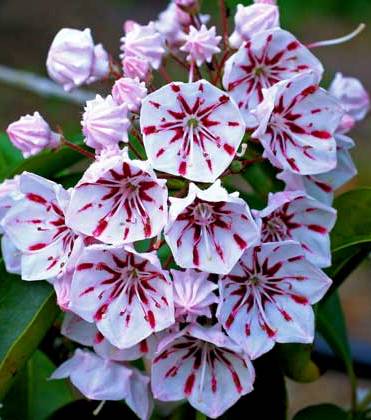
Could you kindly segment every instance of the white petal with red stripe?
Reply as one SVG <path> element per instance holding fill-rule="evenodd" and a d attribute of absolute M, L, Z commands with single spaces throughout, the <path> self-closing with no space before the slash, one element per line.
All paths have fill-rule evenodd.
<path fill-rule="evenodd" d="M 305 256 L 310 262 L 319 267 L 328 267 L 331 263 L 330 239 L 329 234 L 335 223 L 336 219 L 336 210 L 328 206 L 323 204 L 300 191 L 286 191 L 269 195 L 268 206 L 257 214 L 261 221 L 261 238 L 263 242 L 278 242 L 284 240 L 291 239 L 299 242 L 302 246 Z"/>
<path fill-rule="evenodd" d="M 263 156 L 268 158 L 273 165 L 281 169 L 285 169 L 301 175 L 308 175 L 326 172 L 336 167 L 336 144 L 334 133 L 338 126 L 343 113 L 338 101 L 317 85 L 317 77 L 314 73 L 310 72 L 296 76 L 289 80 L 280 82 L 264 92 L 264 100 L 257 108 L 255 114 L 259 122 L 259 126 L 253 134 L 253 137 L 258 138 L 264 147 L 264 152 Z"/>
<path fill-rule="evenodd" d="M 24 196 L 7 214 L 2 222 L 3 228 L 14 244 L 22 252 L 21 263 L 22 279 L 27 280 L 37 280 L 48 279 L 63 274 L 72 255 L 78 235 L 72 231 L 65 221 L 65 210 L 69 200 L 69 193 L 60 186 L 37 175 L 25 172 L 20 177 L 20 189 Z"/>
<path fill-rule="evenodd" d="M 79 183 L 73 190 L 67 216 L 68 223 L 78 231 L 94 237 L 105 243 L 118 245 L 152 237 L 160 233 L 167 220 L 167 195 L 166 181 L 158 179 L 147 162 L 130 160 L 125 156 L 114 156 L 104 160 L 93 163 Z"/>
<path fill-rule="evenodd" d="M 95 322 L 99 331 L 115 346 L 121 349 L 131 347 L 139 343 L 153 333 L 165 329 L 174 323 L 174 312 L 172 286 L 167 274 L 163 271 L 155 254 L 149 253 L 138 254 L 129 246 L 115 247 L 103 245 L 93 245 L 85 250 L 78 262 L 72 283 L 71 296 L 71 310 L 89 322 Z"/>
<path fill-rule="evenodd" d="M 205 190 L 200 190 L 195 184 L 190 184 L 188 196 L 184 198 L 172 198 L 169 216 L 169 223 L 165 230 L 165 238 L 172 251 L 176 263 L 183 268 L 194 268 L 211 273 L 226 274 L 231 270 L 245 249 L 255 244 L 259 239 L 259 233 L 258 228 L 251 215 L 249 208 L 245 202 L 235 194 L 228 194 L 218 181 Z"/>
<path fill-rule="evenodd" d="M 224 327 L 228 335 L 242 347 L 253 359 L 258 357 L 272 348 L 275 342 L 292 342 L 309 343 L 313 341 L 314 335 L 314 317 L 311 305 L 318 302 L 323 296 L 331 285 L 331 280 L 319 269 L 307 261 L 298 242 L 290 241 L 283 241 L 278 243 L 264 243 L 260 246 L 246 251 L 229 275 L 220 278 L 219 283 L 221 298 L 217 313 L 218 318 Z"/>
<path fill-rule="evenodd" d="M 278 28 L 256 33 L 227 61 L 223 79 L 223 85 L 238 105 L 248 127 L 253 127 L 258 125 L 252 112 L 263 99 L 262 90 L 268 88 L 281 81 L 289 79 L 301 72 L 311 70 L 315 71 L 319 82 L 323 72 L 323 67 L 317 58 L 290 33 Z"/>
<path fill-rule="evenodd" d="M 174 401 L 186 398 L 193 407 L 210 417 L 215 418 L 221 415 L 229 408 L 242 396 L 252 391 L 255 375 L 253 367 L 248 357 L 222 332 L 218 326 L 210 327 L 203 327 L 193 324 L 185 329 L 160 343 L 159 349 L 152 365 L 152 377 L 151 381 L 154 397 L 163 401 Z"/>
<path fill-rule="evenodd" d="M 238 109 L 234 102 L 226 93 L 212 85 L 207 81 L 201 80 L 193 83 L 174 82 L 163 87 L 144 98 L 142 105 L 140 121 L 146 152 L 151 163 L 155 169 L 195 181 L 204 182 L 213 182 L 230 164 L 239 146 L 245 132 L 245 125 Z"/>

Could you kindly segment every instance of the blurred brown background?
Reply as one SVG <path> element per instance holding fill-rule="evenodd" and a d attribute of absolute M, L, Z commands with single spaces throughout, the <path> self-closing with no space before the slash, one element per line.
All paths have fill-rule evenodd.
<path fill-rule="evenodd" d="M 122 34 L 122 23 L 129 18 L 144 23 L 151 19 L 155 19 L 158 13 L 167 6 L 166 0 L 35 0 L 31 2 L 23 0 L 0 0 L 0 63 L 17 69 L 29 70 L 41 75 L 45 75 L 45 61 L 48 48 L 56 32 L 62 27 L 91 28 L 96 42 L 100 42 L 116 57 L 119 52 L 119 39 Z M 279 0 L 283 27 L 295 33 L 303 43 L 336 37 L 351 31 L 361 20 L 370 26 L 351 43 L 320 49 L 315 52 L 325 65 L 326 71 L 324 83 L 328 83 L 337 71 L 360 78 L 371 93 L 371 50 L 371 0 Z M 4 130 L 8 124 L 23 114 L 39 110 L 52 124 L 61 124 L 68 132 L 77 132 L 82 111 L 78 106 L 54 99 L 43 99 L 34 94 L 22 90 L 9 87 L 0 82 L 0 131 Z M 371 260 L 363 263 L 341 289 L 341 295 L 345 310 L 350 335 L 352 339 L 371 342 Z M 349 403 L 349 391 L 346 377 L 340 373 L 328 372 L 319 381 L 308 385 L 299 385 L 289 382 L 291 413 L 306 405 L 326 401 L 331 401 L 347 407 Z M 352 135 L 357 145 L 352 154 L 359 169 L 359 176 L 347 187 L 359 185 L 371 185 L 371 118 L 369 117 L 353 131 Z M 211 14 L 215 13 L 217 0 L 204 0 L 205 11 Z M 371 382 L 362 381 L 361 386 L 371 389 Z"/>

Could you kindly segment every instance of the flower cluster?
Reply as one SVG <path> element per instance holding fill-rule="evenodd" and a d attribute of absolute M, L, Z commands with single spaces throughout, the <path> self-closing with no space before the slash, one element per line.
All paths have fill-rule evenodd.
<path fill-rule="evenodd" d="M 257 1 L 249 6 L 238 5 L 230 35 L 222 1 L 222 36 L 216 35 L 216 28 L 206 26 L 210 17 L 200 14 L 198 0 L 173 0 L 155 22 L 144 25 L 127 20 L 121 42 L 121 63 L 114 63 L 100 44 L 94 45 L 90 30 L 62 29 L 53 40 L 46 63 L 50 76 L 67 90 L 105 78 L 113 81 L 112 93 L 87 102 L 81 122 L 86 145 L 93 149 L 95 158 L 77 184 L 69 189 L 28 171 L 0 185 L 0 211 L 3 255 L 8 271 L 21 274 L 23 280 L 47 280 L 54 286 L 59 306 L 66 313 L 61 333 L 82 347 L 52 375 L 56 379 L 69 377 L 76 388 L 90 400 L 124 400 L 141 419 L 149 419 L 155 400 L 166 401 L 188 400 L 191 405 L 213 419 L 219 416 L 253 388 L 255 375 L 252 360 L 271 350 L 275 343 L 312 343 L 314 336 L 314 315 L 312 306 L 322 298 L 332 282 L 321 269 L 331 265 L 330 232 L 336 222 L 336 211 L 331 207 L 334 192 L 357 173 L 348 150 L 354 145 L 347 132 L 368 113 L 369 97 L 358 80 L 337 74 L 328 90 L 319 87 L 324 69 L 309 47 L 279 26 L 279 9 L 274 1 Z M 36 113 L 9 125 L 9 138 L 25 157 L 69 143 Z M 263 163 L 275 171 L 277 178 L 284 181 L 282 190 L 270 192 L 265 208 L 253 209 L 226 181 L 229 174 L 238 178 L 248 166 Z M 172 61 L 187 73 L 174 81 L 165 68 Z M 145 361 L 145 371 L 140 371 L 129 363 L 142 357 Z M 157 83 L 161 75 L 165 82 L 162 87 Z"/>

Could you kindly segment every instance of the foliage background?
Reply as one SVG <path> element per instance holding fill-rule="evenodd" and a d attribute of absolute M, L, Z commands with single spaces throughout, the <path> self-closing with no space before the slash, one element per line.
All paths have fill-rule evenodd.
<path fill-rule="evenodd" d="M 130 18 L 144 23 L 157 15 L 167 4 L 166 0 L 37 0 L 31 2 L 24 0 L 0 0 L 0 63 L 15 68 L 29 70 L 39 74 L 45 74 L 45 61 L 47 50 L 54 35 L 58 29 L 64 26 L 79 28 L 90 27 L 97 42 L 101 42 L 114 54 L 118 53 L 122 24 L 125 19 Z M 354 75 L 362 80 L 371 93 L 370 51 L 371 39 L 371 0 L 279 0 L 283 27 L 295 33 L 304 43 L 339 36 L 350 31 L 360 22 L 370 24 L 363 34 L 350 43 L 315 51 L 326 67 L 325 82 L 329 82 L 336 71 L 340 71 L 346 75 Z M 5 86 L 0 81 L 0 131 L 4 130 L 9 123 L 24 114 L 38 110 L 52 123 L 62 125 L 67 133 L 74 134 L 79 130 L 79 122 L 82 111 L 79 107 L 56 100 L 42 99 L 33 94 Z M 352 274 L 352 278 L 341 288 L 341 297 L 344 307 L 351 338 L 355 343 L 362 341 L 371 343 L 371 329 L 370 325 L 371 313 L 371 263 L 368 259 Z M 308 385 L 299 385 L 289 382 L 290 409 L 293 413 L 305 405 L 328 401 L 343 405 L 348 404 L 348 383 L 344 375 L 329 371 L 320 380 Z M 370 163 L 371 149 L 371 118 L 369 117 L 352 132 L 357 147 L 352 152 L 359 170 L 359 176 L 346 188 L 371 184 L 371 167 Z M 212 14 L 215 9 L 217 0 L 204 0 L 205 9 Z M 371 383 L 361 381 L 361 385 L 371 387 Z"/>

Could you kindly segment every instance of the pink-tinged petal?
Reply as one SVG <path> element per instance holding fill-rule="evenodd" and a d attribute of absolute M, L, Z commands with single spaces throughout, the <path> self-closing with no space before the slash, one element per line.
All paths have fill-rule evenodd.
<path fill-rule="evenodd" d="M 238 105 L 248 127 L 254 127 L 258 124 L 252 112 L 263 99 L 263 90 L 271 87 L 278 82 L 289 79 L 298 74 L 312 70 L 316 73 L 316 84 L 320 81 L 323 72 L 323 68 L 319 60 L 290 33 L 278 28 L 256 33 L 228 60 L 223 79 L 223 85 Z"/>
<path fill-rule="evenodd" d="M 173 276 L 174 298 L 175 312 L 177 320 L 182 320 L 183 319 L 188 322 L 195 321 L 198 316 L 205 316 L 209 318 L 212 316 L 210 307 L 211 305 L 219 302 L 218 297 L 212 292 L 218 288 L 217 284 L 207 280 L 209 275 L 210 274 L 189 269 L 185 271 L 171 270 L 172 278 Z"/>
<path fill-rule="evenodd" d="M 263 156 L 268 158 L 274 166 L 302 175 L 310 175 L 327 172 L 336 166 L 336 143 L 334 135 L 343 113 L 338 101 L 317 85 L 317 75 L 312 72 L 308 72 L 296 76 L 289 80 L 280 82 L 264 92 L 264 101 L 257 107 L 255 115 L 260 124 L 252 135 L 259 139 L 264 148 Z M 271 113 L 267 121 L 267 100 L 270 105 Z"/>
<path fill-rule="evenodd" d="M 143 100 L 140 122 L 144 143 L 149 160 L 154 168 L 175 175 L 181 176 L 194 181 L 205 182 L 213 182 L 228 166 L 232 160 L 239 146 L 245 132 L 245 125 L 236 105 L 226 93 L 204 80 L 191 83 L 172 83 L 163 87 L 149 95 Z"/>
<path fill-rule="evenodd" d="M 147 163 L 140 161 L 131 161 L 126 157 L 118 155 L 93 163 L 84 176 L 72 192 L 70 205 L 67 214 L 67 220 L 70 226 L 78 231 L 109 244 L 118 244 L 129 243 L 158 235 L 166 223 L 167 219 L 167 194 L 166 181 L 158 179 Z"/>
<path fill-rule="evenodd" d="M 69 200 L 69 194 L 61 186 L 36 175 L 24 172 L 20 178 L 20 189 L 25 198 L 17 203 L 6 215 L 2 222 L 3 228 L 14 244 L 22 253 L 22 279 L 27 280 L 36 280 L 49 279 L 62 274 L 66 270 L 70 258 L 73 253 L 75 242 L 78 236 L 66 225 L 64 212 Z"/>
<path fill-rule="evenodd" d="M 78 316 L 71 312 L 66 312 L 64 316 L 63 322 L 61 328 L 61 334 L 73 341 L 82 345 L 92 347 L 94 343 L 94 339 L 98 331 L 94 323 L 90 323 L 84 320 Z"/>
<path fill-rule="evenodd" d="M 304 257 L 302 249 L 298 242 L 290 241 L 283 241 L 278 243 L 264 243 L 260 246 L 246 251 L 229 275 L 220 278 L 219 284 L 221 299 L 217 312 L 217 317 L 229 336 L 235 341 L 254 359 L 272 348 L 275 342 L 309 342 L 313 341 L 314 325 L 314 319 L 311 306 L 322 298 L 331 284 L 331 280 L 319 269 L 313 265 Z"/>
<path fill-rule="evenodd" d="M 184 268 L 195 268 L 210 273 L 225 274 L 229 272 L 242 254 L 245 249 L 255 244 L 259 239 L 259 232 L 246 203 L 234 194 L 228 194 L 226 190 L 221 187 L 220 181 L 216 181 L 212 186 L 205 190 L 200 190 L 195 184 L 190 184 L 188 196 L 182 199 L 172 198 L 169 216 L 169 222 L 165 231 L 165 238 L 172 251 L 174 258 L 178 265 Z"/>
<path fill-rule="evenodd" d="M 102 245 L 94 245 L 85 249 L 78 262 L 72 283 L 71 298 L 71 310 L 89 322 L 96 322 L 98 329 L 113 345 L 122 349 L 131 347 L 139 343 L 153 333 L 165 329 L 174 323 L 174 314 L 172 290 L 172 285 L 166 273 L 162 270 L 155 254 L 138 254 L 129 247 L 113 247 Z"/>
<path fill-rule="evenodd" d="M 292 191 L 297 190 L 301 190 L 305 192 L 309 195 L 323 203 L 328 205 L 332 204 L 335 190 L 341 187 L 352 179 L 357 173 L 357 169 L 352 159 L 349 149 L 355 146 L 352 139 L 342 134 L 335 134 L 335 137 L 337 145 L 337 166 L 332 170 L 322 174 L 302 176 L 285 170 L 276 177 L 282 179 L 286 185 L 286 190 Z"/>
<path fill-rule="evenodd" d="M 21 258 L 22 254 L 7 235 L 3 235 L 1 239 L 1 251 L 2 257 L 4 261 L 5 267 L 7 272 L 15 274 L 21 274 Z"/>
<path fill-rule="evenodd" d="M 240 397 L 252 391 L 255 377 L 254 370 L 248 357 L 216 326 L 207 328 L 196 325 L 193 325 L 172 336 L 161 344 L 157 355 L 152 364 L 152 390 L 155 398 L 164 401 L 174 401 L 186 398 L 193 407 L 212 418 L 218 417 L 234 404 Z"/>
<path fill-rule="evenodd" d="M 132 375 L 129 381 L 129 387 L 128 392 L 125 398 L 125 402 L 134 412 L 140 419 L 145 420 L 149 419 L 151 415 L 154 405 L 152 395 L 150 391 L 150 385 L 149 387 L 150 380 L 148 376 L 143 374 L 137 369 L 132 368 Z"/>
<path fill-rule="evenodd" d="M 331 266 L 331 260 L 330 239 L 329 234 L 335 223 L 336 219 L 336 210 L 328 206 L 323 204 L 300 191 L 285 191 L 269 195 L 268 206 L 257 214 L 261 221 L 261 238 L 263 242 L 278 242 L 291 239 L 299 242 L 302 246 L 305 257 L 313 264 L 321 268 Z"/>

